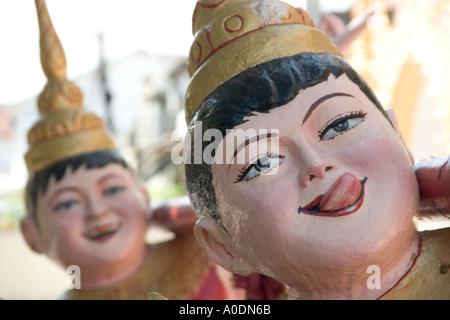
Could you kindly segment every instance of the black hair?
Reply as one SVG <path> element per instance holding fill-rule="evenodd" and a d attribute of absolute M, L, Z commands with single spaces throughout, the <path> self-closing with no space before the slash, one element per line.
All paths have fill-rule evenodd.
<path fill-rule="evenodd" d="M 86 165 L 87 169 L 97 168 L 101 168 L 111 163 L 116 163 L 121 165 L 125 168 L 129 167 L 117 150 L 102 150 L 97 152 L 88 153 L 66 159 L 56 163 L 36 173 L 29 175 L 28 181 L 25 190 L 25 201 L 27 213 L 37 219 L 36 206 L 38 193 L 45 193 L 51 176 L 55 177 L 56 181 L 60 181 L 66 173 L 68 167 L 71 167 L 74 172 L 79 169 L 82 165 Z"/>
<path fill-rule="evenodd" d="M 316 53 L 304 52 L 293 56 L 278 58 L 252 67 L 235 76 L 218 87 L 205 98 L 191 120 L 188 127 L 191 144 L 191 150 L 194 150 L 194 130 L 196 122 L 201 121 L 202 127 L 202 135 L 206 130 L 214 128 L 221 131 L 222 137 L 226 135 L 226 130 L 231 129 L 245 122 L 244 118 L 254 115 L 254 112 L 267 113 L 272 109 L 286 104 L 297 96 L 299 91 L 316 85 L 327 80 L 332 73 L 336 78 L 345 73 L 351 81 L 355 83 L 368 98 L 384 115 L 389 120 L 385 111 L 368 85 L 344 59 L 329 53 Z M 197 164 L 191 161 L 185 164 L 186 188 L 191 202 L 196 212 L 208 214 L 216 220 L 221 227 L 225 229 L 217 205 L 212 181 L 211 164 L 205 163 Z M 200 138 L 203 144 L 202 151 L 208 143 Z"/>

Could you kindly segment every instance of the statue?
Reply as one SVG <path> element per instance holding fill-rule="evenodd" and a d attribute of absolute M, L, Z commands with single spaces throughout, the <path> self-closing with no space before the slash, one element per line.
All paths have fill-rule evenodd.
<path fill-rule="evenodd" d="M 417 220 L 421 207 L 419 188 L 414 159 L 404 142 L 393 111 L 384 109 L 371 89 L 342 56 L 339 50 L 325 34 L 317 29 L 306 11 L 276 0 L 198 0 L 192 20 L 194 39 L 189 56 L 190 83 L 187 89 L 185 105 L 188 133 L 183 151 L 187 189 L 191 202 L 199 217 L 195 227 L 197 238 L 212 259 L 229 271 L 245 276 L 257 273 L 274 279 L 286 285 L 289 299 L 450 299 L 450 228 L 418 232 Z"/>
<path fill-rule="evenodd" d="M 102 119 L 84 109 L 82 93 L 74 83 L 66 79 L 66 62 L 64 52 L 51 22 L 44 0 L 36 0 L 40 29 L 41 63 L 48 81 L 38 100 L 40 119 L 28 132 L 29 149 L 25 156 L 29 177 L 26 189 L 27 216 L 21 220 L 21 230 L 27 244 L 37 253 L 44 254 L 63 268 L 74 271 L 72 286 L 57 299 L 231 299 L 240 297 L 239 292 L 232 287 L 231 274 L 217 266 L 200 247 L 192 230 L 194 213 L 190 207 L 161 207 L 152 212 L 147 191 L 138 181 L 133 172 L 119 152 Z M 164 224 L 177 234 L 175 239 L 153 244 L 146 243 L 147 228 L 155 223 Z M 174 218 L 179 213 L 180 219 Z"/>

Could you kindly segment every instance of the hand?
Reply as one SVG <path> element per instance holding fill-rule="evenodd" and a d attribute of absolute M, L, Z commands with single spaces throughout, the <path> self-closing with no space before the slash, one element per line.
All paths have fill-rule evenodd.
<path fill-rule="evenodd" d="M 334 14 L 323 14 L 318 28 L 332 37 L 333 41 L 339 49 L 345 56 L 348 52 L 353 41 L 366 29 L 369 19 L 375 14 L 375 10 L 373 8 L 369 8 L 363 13 L 359 15 L 353 19 L 346 25 L 341 18 Z"/>
<path fill-rule="evenodd" d="M 450 156 L 446 156 L 422 160 L 416 163 L 416 175 L 419 186 L 420 198 L 420 208 L 419 219 L 443 217 L 450 220 Z"/>
<path fill-rule="evenodd" d="M 187 197 L 181 197 L 170 199 L 162 203 L 156 205 L 153 209 L 151 220 L 163 226 L 173 232 L 178 234 L 183 233 L 189 232 L 193 232 L 193 228 L 197 220 L 196 214 L 194 210 L 191 206 Z"/>

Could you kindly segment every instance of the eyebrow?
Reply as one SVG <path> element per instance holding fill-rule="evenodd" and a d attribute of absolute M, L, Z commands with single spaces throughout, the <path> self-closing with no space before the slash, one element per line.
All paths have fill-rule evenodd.
<path fill-rule="evenodd" d="M 66 186 L 68 187 L 63 187 L 56 190 L 49 198 L 49 202 L 52 203 L 56 197 L 57 198 L 60 194 L 70 191 L 75 192 L 78 192 L 78 188 L 73 186 Z"/>
<path fill-rule="evenodd" d="M 314 110 L 322 103 L 327 100 L 334 97 L 341 96 L 345 96 L 354 98 L 354 96 L 346 93 L 338 92 L 336 93 L 332 93 L 324 96 L 320 98 L 311 105 L 306 113 L 304 118 L 302 124 L 303 125 L 311 115 Z"/>
<path fill-rule="evenodd" d="M 55 191 L 52 196 L 49 197 L 50 201 L 51 201 L 59 195 L 65 192 L 70 191 L 79 192 L 79 188 L 76 186 L 65 186 Z M 96 184 L 101 183 L 109 178 L 119 177 L 118 176 L 117 174 L 112 172 L 113 173 L 108 173 L 101 177 L 95 182 Z"/>
<path fill-rule="evenodd" d="M 232 159 L 234 159 L 239 151 L 243 148 L 248 146 L 249 144 L 259 140 L 264 139 L 270 138 L 273 136 L 279 136 L 275 133 L 266 133 L 268 134 L 263 134 L 255 136 L 250 138 L 246 138 L 245 141 L 238 146 L 235 151 Z M 230 160 L 230 166 L 232 162 Z"/>
<path fill-rule="evenodd" d="M 98 179 L 96 183 L 101 183 L 105 180 L 109 179 L 110 178 L 121 178 L 121 176 L 115 172 L 110 172 L 112 173 L 108 173 Z"/>

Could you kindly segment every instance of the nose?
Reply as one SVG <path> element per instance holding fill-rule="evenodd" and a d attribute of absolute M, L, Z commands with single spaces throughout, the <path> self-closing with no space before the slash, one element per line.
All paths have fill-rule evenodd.
<path fill-rule="evenodd" d="M 301 171 L 300 182 L 302 187 L 305 188 L 313 181 L 316 179 L 325 179 L 327 172 L 335 168 L 335 165 L 331 161 L 325 160 L 309 150 L 307 152 L 306 149 L 302 156 L 304 163 L 304 167 L 307 170 Z"/>
<path fill-rule="evenodd" d="M 91 198 L 90 196 L 88 208 L 86 216 L 89 218 L 98 218 L 106 214 L 108 210 L 108 206 L 101 200 L 93 196 Z"/>
<path fill-rule="evenodd" d="M 311 181 L 312 181 L 317 178 L 322 180 L 325 176 L 327 171 L 333 170 L 333 166 L 322 164 L 318 164 L 320 165 L 311 166 L 309 169 L 308 174 L 303 177 L 302 182 L 302 187 L 307 187 Z"/>

